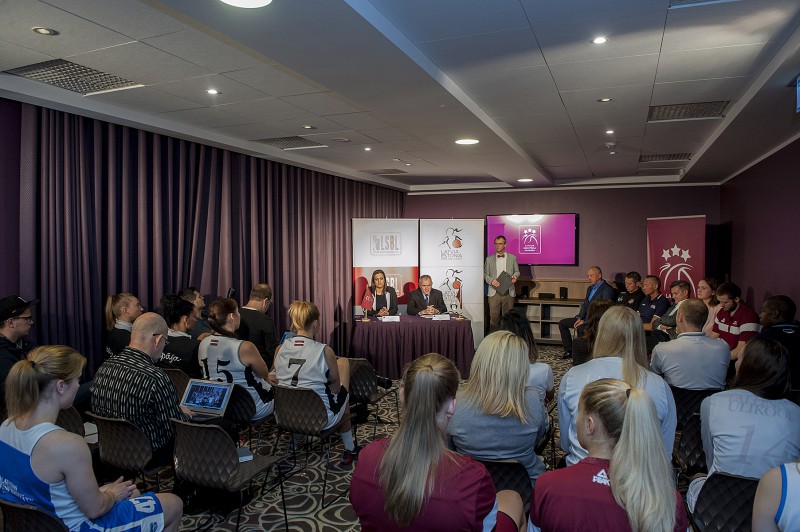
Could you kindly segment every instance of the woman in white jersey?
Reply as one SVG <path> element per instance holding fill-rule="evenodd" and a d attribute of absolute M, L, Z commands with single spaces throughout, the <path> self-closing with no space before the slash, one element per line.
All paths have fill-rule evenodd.
<path fill-rule="evenodd" d="M 330 347 L 313 339 L 318 330 L 320 314 L 318 307 L 310 302 L 293 301 L 288 310 L 292 331 L 298 335 L 289 339 L 279 346 L 275 353 L 275 373 L 280 385 L 311 388 L 321 397 L 328 414 L 328 422 L 324 428 L 332 427 L 349 411 L 348 392 L 350 373 L 350 367 L 348 358 L 337 358 Z M 340 465 L 350 465 L 357 457 L 359 449 L 353 439 L 350 422 L 346 421 L 339 430 L 345 449 Z"/>
<path fill-rule="evenodd" d="M 72 530 L 177 531 L 184 504 L 173 494 L 140 494 L 133 482 L 121 479 L 98 488 L 92 468 L 91 454 L 84 439 L 55 425 L 59 410 L 69 408 L 79 387 L 79 378 L 86 359 L 72 348 L 65 346 L 40 346 L 13 366 L 6 381 L 6 401 L 9 417 L 0 427 L 0 498 L 17 503 L 34 505 L 56 515 Z"/>
<path fill-rule="evenodd" d="M 256 411 L 251 421 L 260 420 L 272 413 L 274 405 L 271 386 L 268 380 L 269 372 L 265 362 L 254 344 L 248 341 L 240 340 L 235 336 L 235 332 L 239 327 L 241 319 L 236 302 L 229 298 L 219 298 L 211 303 L 208 308 L 209 314 L 208 321 L 213 330 L 213 334 L 204 338 L 199 347 L 199 356 L 200 364 L 207 379 L 238 384 L 245 388 L 250 394 L 256 404 Z"/>

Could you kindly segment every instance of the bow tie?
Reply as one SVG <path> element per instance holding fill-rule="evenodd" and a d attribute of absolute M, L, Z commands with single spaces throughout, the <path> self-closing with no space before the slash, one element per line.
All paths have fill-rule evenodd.
<path fill-rule="evenodd" d="M 501 258 L 505 257 L 505 256 L 504 252 L 503 254 L 497 254 L 497 258 Z"/>

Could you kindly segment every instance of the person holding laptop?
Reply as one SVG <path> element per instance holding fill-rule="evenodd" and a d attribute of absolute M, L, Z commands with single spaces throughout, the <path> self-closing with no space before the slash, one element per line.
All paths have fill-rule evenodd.
<path fill-rule="evenodd" d="M 269 372 L 266 363 L 253 343 L 248 341 L 238 339 L 235 334 L 241 323 L 241 317 L 235 300 L 228 298 L 220 298 L 210 303 L 208 321 L 215 333 L 202 340 L 199 349 L 199 358 L 205 377 L 210 380 L 239 384 L 249 392 L 256 405 L 256 411 L 251 421 L 260 420 L 272 413 L 274 406 L 272 389 L 268 380 Z"/>

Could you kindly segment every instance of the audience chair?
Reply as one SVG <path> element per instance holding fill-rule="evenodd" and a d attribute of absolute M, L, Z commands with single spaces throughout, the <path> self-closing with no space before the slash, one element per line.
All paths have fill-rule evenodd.
<path fill-rule="evenodd" d="M 701 426 L 700 415 L 696 413 L 689 417 L 677 443 L 673 450 L 673 464 L 678 468 L 680 476 L 687 480 L 695 474 L 707 472 L 707 468 L 701 435 Z"/>
<path fill-rule="evenodd" d="M 522 499 L 526 515 L 528 515 L 532 491 L 531 480 L 526 469 L 519 461 L 513 460 L 493 460 L 473 458 L 477 461 L 483 464 L 491 475 L 496 491 L 507 489 L 516 491 Z"/>
<path fill-rule="evenodd" d="M 171 381 L 176 391 L 179 402 L 182 399 L 191 378 L 183 370 L 175 368 L 161 368 Z"/>
<path fill-rule="evenodd" d="M 279 437 L 284 432 L 320 439 L 322 454 L 325 458 L 325 468 L 321 504 L 322 508 L 326 507 L 325 500 L 327 481 L 330 463 L 330 437 L 338 432 L 340 425 L 351 418 L 351 415 L 344 415 L 340 422 L 327 429 L 323 429 L 327 422 L 327 412 L 321 398 L 313 389 L 280 385 L 272 385 L 275 393 L 275 421 L 278 428 L 273 451 L 277 450 Z M 292 454 L 294 459 L 293 468 L 296 463 L 296 449 L 292 448 Z M 306 465 L 308 460 L 308 446 L 306 456 Z M 344 494 L 339 494 L 335 499 Z"/>
<path fill-rule="evenodd" d="M 100 461 L 108 465 L 141 476 L 143 484 L 147 487 L 146 475 L 155 475 L 157 491 L 160 491 L 160 473 L 170 467 L 162 465 L 150 465 L 153 455 L 151 442 L 146 434 L 132 423 L 124 419 L 104 417 L 91 412 L 86 413 L 93 418 L 98 430 L 98 441 Z"/>
<path fill-rule="evenodd" d="M 55 424 L 68 431 L 85 438 L 85 430 L 80 413 L 73 407 L 60 410 Z"/>
<path fill-rule="evenodd" d="M 676 430 L 680 431 L 684 428 L 690 416 L 696 413 L 699 414 L 702 401 L 707 397 L 722 390 L 718 389 L 691 390 L 670 386 L 675 401 L 677 418 L 677 426 Z"/>
<path fill-rule="evenodd" d="M 399 409 L 398 386 L 394 385 L 388 389 L 378 388 L 376 371 L 366 359 L 350 359 L 351 374 L 350 379 L 350 389 L 349 389 L 351 409 L 353 404 L 365 404 L 369 409 L 369 405 L 376 406 L 374 414 L 373 433 L 372 438 L 375 439 L 376 435 L 377 425 L 380 421 L 376 405 L 386 396 L 392 394 L 394 395 L 395 405 L 396 410 L 399 420 Z"/>
<path fill-rule="evenodd" d="M 552 416 L 550 416 L 548 429 L 546 433 L 541 436 L 534 446 L 534 452 L 538 455 L 544 457 L 549 443 L 550 446 L 550 469 L 553 470 L 556 468 L 556 461 L 555 424 Z"/>
<path fill-rule="evenodd" d="M 3 531 L 8 532 L 28 531 L 43 532 L 69 532 L 68 527 L 55 515 L 35 506 L 15 503 L 0 499 L 0 508 L 2 509 L 3 523 Z"/>
<path fill-rule="evenodd" d="M 232 493 L 239 492 L 240 497 L 235 530 L 239 529 L 245 489 L 249 488 L 255 477 L 273 467 L 278 465 L 279 458 L 272 456 L 265 456 L 255 453 L 251 461 L 240 462 L 236 447 L 224 429 L 218 426 L 198 424 L 172 419 L 176 434 L 174 461 L 176 478 L 201 486 L 216 489 L 223 489 Z M 288 521 L 283 483 L 283 476 L 279 467 L 275 467 L 279 482 L 285 527 L 288 531 Z M 268 475 L 264 476 L 263 491 Z"/>
<path fill-rule="evenodd" d="M 715 472 L 707 478 L 698 496 L 694 513 L 691 517 L 695 528 L 701 532 L 710 531 L 728 531 L 735 532 L 751 530 L 753 507 L 755 495 L 759 479 L 743 477 L 719 472 Z"/>
<path fill-rule="evenodd" d="M 256 412 L 256 404 L 249 392 L 242 385 L 234 384 L 231 397 L 223 418 L 235 424 L 239 430 L 247 429 L 251 451 L 253 444 L 252 434 L 254 427 L 258 427 L 255 452 L 258 453 L 261 436 L 261 431 L 265 422 L 271 416 L 267 416 L 259 420 L 251 421 Z"/>

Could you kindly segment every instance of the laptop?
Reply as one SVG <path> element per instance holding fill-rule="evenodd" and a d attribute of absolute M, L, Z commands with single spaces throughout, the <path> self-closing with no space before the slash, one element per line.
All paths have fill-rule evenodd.
<path fill-rule="evenodd" d="M 279 342 L 279 345 L 281 345 L 287 340 L 296 336 L 297 336 L 297 334 L 291 331 L 287 330 L 285 330 Z"/>
<path fill-rule="evenodd" d="M 233 383 L 228 383 L 211 381 L 196 379 L 191 379 L 188 384 L 185 392 L 180 404 L 188 408 L 193 414 L 192 421 L 202 421 L 214 418 L 221 418 L 224 414 L 232 394 L 233 387 Z"/>

